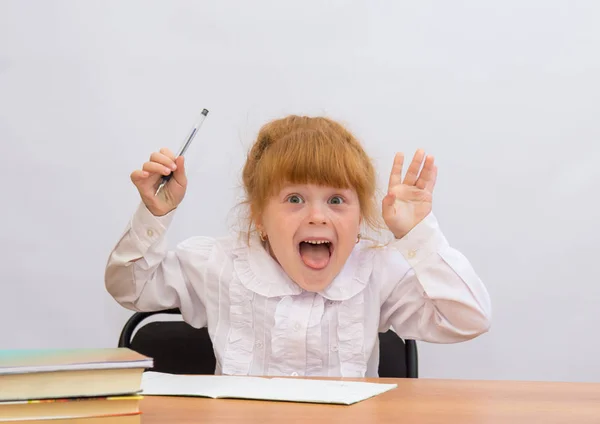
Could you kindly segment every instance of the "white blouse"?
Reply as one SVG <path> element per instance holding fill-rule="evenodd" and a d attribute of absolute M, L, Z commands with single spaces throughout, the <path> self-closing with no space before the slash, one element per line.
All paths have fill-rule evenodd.
<path fill-rule="evenodd" d="M 340 273 L 327 288 L 318 293 L 305 291 L 295 284 L 255 238 L 248 245 L 241 237 L 216 238 L 192 237 L 179 244 L 176 249 L 168 251 L 164 236 L 176 211 L 157 218 L 141 203 L 122 237 L 111 253 L 106 268 L 105 280 L 107 291 L 123 306 L 134 311 L 150 311 L 179 307 L 186 323 L 199 328 L 207 325 L 217 360 L 215 374 L 369 377 L 377 377 L 379 356 L 378 334 L 391 328 L 403 338 L 439 343 L 453 343 L 471 339 L 487 331 L 490 325 L 491 311 L 490 299 L 486 289 L 465 257 L 449 246 L 432 213 L 404 237 L 385 246 L 375 246 L 372 242 L 364 240 L 357 244 Z"/>

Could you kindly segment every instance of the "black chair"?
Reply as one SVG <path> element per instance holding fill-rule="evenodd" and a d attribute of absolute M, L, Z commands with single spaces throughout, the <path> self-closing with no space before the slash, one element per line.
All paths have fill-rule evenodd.
<path fill-rule="evenodd" d="M 175 374 L 214 374 L 216 362 L 212 345 L 207 328 L 196 329 L 182 321 L 153 321 L 140 326 L 143 321 L 151 316 L 158 314 L 180 314 L 179 308 L 160 311 L 150 312 L 137 312 L 132 315 L 123 327 L 118 343 L 118 347 L 126 347 L 153 358 L 154 362 L 153 371 Z M 380 348 L 379 377 L 418 378 L 418 356 L 416 342 L 412 340 L 403 340 L 394 331 L 390 330 L 379 334 Z"/>

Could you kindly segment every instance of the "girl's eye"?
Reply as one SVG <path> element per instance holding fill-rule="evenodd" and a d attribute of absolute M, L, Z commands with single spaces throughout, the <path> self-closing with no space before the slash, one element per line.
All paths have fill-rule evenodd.
<path fill-rule="evenodd" d="M 344 203 L 344 201 L 342 197 L 340 196 L 335 196 L 331 198 L 330 201 L 331 204 L 338 205 Z"/>
<path fill-rule="evenodd" d="M 303 199 L 300 196 L 296 195 L 292 195 L 287 198 L 287 201 L 290 203 L 298 204 L 303 203 Z"/>

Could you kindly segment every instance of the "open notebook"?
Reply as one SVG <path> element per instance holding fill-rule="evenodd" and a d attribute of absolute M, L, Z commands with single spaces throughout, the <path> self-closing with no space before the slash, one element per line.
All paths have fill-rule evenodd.
<path fill-rule="evenodd" d="M 397 384 L 389 384 L 325 380 L 315 380 L 292 378 L 241 377 L 232 376 L 192 375 L 177 375 L 152 372 L 148 371 L 144 373 L 142 381 L 143 396 L 161 395 L 166 396 L 194 396 L 214 398 L 227 398 L 283 401 L 350 405 L 396 388 Z"/>

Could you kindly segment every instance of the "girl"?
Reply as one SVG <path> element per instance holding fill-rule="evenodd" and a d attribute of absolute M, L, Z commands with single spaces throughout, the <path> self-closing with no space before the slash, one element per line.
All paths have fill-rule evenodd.
<path fill-rule="evenodd" d="M 396 155 L 390 177 L 388 192 L 382 203 L 383 220 L 396 239 L 383 247 L 360 237 L 361 224 L 377 228 L 374 167 L 358 142 L 342 125 L 328 119 L 292 116 L 265 124 L 249 154 L 242 175 L 250 219 L 246 237 L 192 237 L 168 252 L 164 236 L 184 196 L 187 184 L 183 157 L 176 157 L 166 148 L 152 154 L 141 169 L 130 175 L 142 199 L 125 232 L 110 255 L 105 274 L 106 289 L 122 306 L 139 312 L 179 307 L 186 322 L 195 327 L 208 326 L 217 361 L 216 374 L 375 377 L 378 369 L 378 333 L 393 328 L 401 337 L 439 343 L 466 341 L 487 331 L 490 324 L 490 301 L 486 289 L 465 257 L 449 246 L 431 210 L 437 171 L 433 158 L 418 150 L 402 180 L 403 154 Z M 162 175 L 174 174 L 157 197 L 154 193 Z"/>

